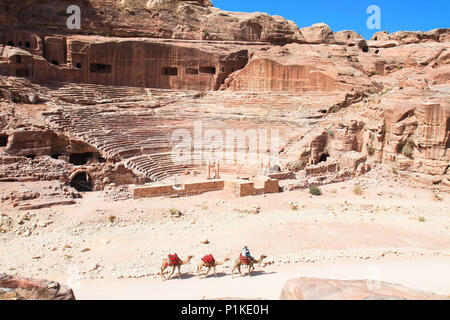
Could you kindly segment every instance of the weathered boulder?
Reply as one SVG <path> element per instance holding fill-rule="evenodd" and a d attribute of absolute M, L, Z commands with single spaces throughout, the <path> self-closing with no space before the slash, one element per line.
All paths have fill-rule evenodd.
<path fill-rule="evenodd" d="M 57 282 L 44 280 L 39 280 L 27 278 L 23 278 L 15 276 L 11 276 L 6 274 L 0 274 L 0 299 L 13 300 L 23 299 L 30 300 L 76 300 L 73 291 L 69 287 L 61 285 Z"/>
<path fill-rule="evenodd" d="M 380 281 L 370 280 L 337 280 L 313 278 L 301 278 L 293 280 L 289 280 L 282 289 L 280 300 L 285 300 L 431 300 L 444 299 L 446 298 L 432 293 L 424 292 L 408 288 L 398 284 L 394 284 Z"/>
<path fill-rule="evenodd" d="M 331 44 L 336 42 L 332 31 L 328 25 L 324 23 L 318 23 L 309 27 L 301 28 L 300 30 L 307 43 L 311 43 L 315 44 L 326 43 Z"/>
<path fill-rule="evenodd" d="M 356 32 L 351 30 L 342 30 L 344 31 L 339 31 L 334 33 L 334 37 L 335 39 L 338 44 L 351 44 L 354 40 L 363 39 L 364 39 L 363 36 Z"/>

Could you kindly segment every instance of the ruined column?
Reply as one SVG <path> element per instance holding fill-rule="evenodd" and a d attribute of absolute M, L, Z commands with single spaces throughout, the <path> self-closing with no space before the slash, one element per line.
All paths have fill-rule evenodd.
<path fill-rule="evenodd" d="M 208 180 L 211 179 L 211 164 L 209 160 L 208 159 L 206 166 L 207 164 L 207 178 Z"/>
<path fill-rule="evenodd" d="M 220 172 L 219 161 L 216 161 L 215 164 L 215 179 L 220 179 L 220 174 L 219 174 Z"/>

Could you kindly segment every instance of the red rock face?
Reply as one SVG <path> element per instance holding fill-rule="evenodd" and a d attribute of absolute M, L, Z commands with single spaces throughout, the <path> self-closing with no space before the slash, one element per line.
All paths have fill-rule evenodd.
<path fill-rule="evenodd" d="M 280 299 L 285 300 L 431 300 L 444 299 L 444 297 L 429 293 L 410 289 L 401 285 L 371 280 L 338 280 L 311 278 L 298 278 L 300 279 L 291 280 L 287 282 L 282 290 Z"/>
<path fill-rule="evenodd" d="M 333 92 L 340 91 L 350 91 L 356 87 L 371 86 L 371 82 L 368 76 L 359 70 L 361 66 L 357 62 L 353 62 L 352 53 L 348 52 L 344 46 L 312 45 L 291 44 L 283 47 L 276 47 L 269 50 L 256 52 L 244 69 L 233 74 L 228 80 L 225 86 L 233 90 L 252 91 L 275 91 L 296 92 L 319 91 Z"/>
<path fill-rule="evenodd" d="M 32 300 L 76 300 L 73 291 L 68 286 L 63 286 L 56 282 L 11 276 L 4 274 L 0 274 L 0 300 L 4 299 L 9 300 L 19 300 L 23 299 Z"/>
<path fill-rule="evenodd" d="M 8 114 L 0 119 L 0 134 L 9 135 L 8 145 L 1 148 L 9 156 L 18 157 L 30 155 L 49 156 L 55 149 L 55 135 L 62 133 L 70 141 L 74 136 L 95 146 L 92 151 L 124 164 L 124 159 L 132 158 L 127 164 L 135 176 L 120 168 L 109 171 L 124 172 L 119 181 L 138 181 L 142 178 L 161 179 L 168 172 L 178 174 L 187 170 L 170 164 L 167 154 L 158 160 L 165 165 L 154 169 L 152 156 L 159 151 L 168 152 L 169 144 L 161 144 L 166 138 L 150 142 L 140 135 L 135 139 L 129 123 L 136 125 L 137 132 L 156 133 L 147 129 L 155 125 L 159 136 L 185 125 L 191 129 L 193 121 L 201 119 L 213 127 L 230 127 L 242 125 L 233 118 L 236 114 L 244 114 L 257 120 L 247 126 L 257 128 L 261 123 L 284 127 L 286 120 L 294 123 L 284 136 L 289 141 L 280 147 L 283 169 L 300 168 L 308 176 L 320 175 L 320 181 L 328 181 L 324 174 L 336 174 L 331 180 L 362 173 L 370 169 L 371 162 L 393 163 L 401 170 L 434 176 L 434 181 L 448 182 L 450 54 L 448 46 L 449 29 L 438 29 L 426 32 L 378 32 L 369 42 L 353 31 L 334 32 L 323 23 L 300 29 L 293 23 L 281 17 L 258 13 L 242 13 L 228 12 L 212 7 L 210 1 L 69 1 L 26 0 L 0 7 L 0 97 L 10 102 L 36 103 L 47 102 L 51 105 L 70 104 L 74 109 L 56 114 L 50 122 L 22 130 L 6 130 L 7 126 L 21 128 L 26 119 Z M 122 115 L 119 111 L 111 117 L 97 117 L 95 109 L 73 112 L 81 105 L 106 105 L 113 108 L 149 108 L 164 109 L 157 118 L 153 114 Z M 82 30 L 68 30 L 66 8 L 72 4 L 80 5 L 82 17 Z M 187 102 L 192 113 L 189 120 L 179 120 L 179 114 L 185 114 Z M 111 132 L 120 132 L 120 145 L 110 141 Z M 93 128 L 84 124 L 86 117 L 103 124 Z M 213 122 L 206 114 L 215 114 L 227 124 Z M 49 133 L 42 128 L 50 124 L 55 126 L 55 132 Z M 181 90 L 197 90 L 193 98 Z M 60 149 L 66 153 L 74 152 L 63 145 Z M 166 116 L 166 105 L 174 107 Z M 48 177 L 41 171 L 38 176 Z M 28 136 L 22 132 L 35 132 Z M 12 172 L 11 166 L 4 175 Z"/>

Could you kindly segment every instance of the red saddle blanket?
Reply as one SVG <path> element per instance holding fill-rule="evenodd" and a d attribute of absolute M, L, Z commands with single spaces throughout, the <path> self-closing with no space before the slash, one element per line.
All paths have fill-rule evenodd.
<path fill-rule="evenodd" d="M 214 256 L 213 258 L 212 254 L 211 254 L 204 256 L 202 259 L 203 262 L 207 264 L 213 264 L 215 261 Z"/>
<path fill-rule="evenodd" d="M 179 258 L 176 253 L 172 255 L 168 254 L 170 255 L 168 255 L 169 261 L 171 265 L 177 265 L 179 260 Z"/>
<path fill-rule="evenodd" d="M 248 265 L 249 263 L 249 258 L 247 256 L 243 256 L 241 252 L 240 256 L 240 260 L 242 264 L 244 264 Z"/>

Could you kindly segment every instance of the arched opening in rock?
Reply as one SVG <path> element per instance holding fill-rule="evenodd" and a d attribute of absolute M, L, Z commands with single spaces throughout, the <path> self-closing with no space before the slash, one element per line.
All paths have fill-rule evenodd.
<path fill-rule="evenodd" d="M 14 42 L 12 41 L 8 41 L 7 45 L 10 46 L 14 46 Z"/>
<path fill-rule="evenodd" d="M 76 63 L 75 67 L 78 69 L 81 69 L 82 68 L 82 64 L 80 63 Z"/>
<path fill-rule="evenodd" d="M 86 172 L 78 172 L 70 181 L 70 186 L 76 189 L 77 191 L 82 192 L 88 192 L 93 190 L 93 183 L 92 179 L 88 173 Z"/>
<path fill-rule="evenodd" d="M 8 142 L 8 135 L 4 134 L 0 134 L 0 147 L 6 147 Z"/>
<path fill-rule="evenodd" d="M 58 158 L 63 155 L 60 154 L 51 154 L 51 158 L 56 159 L 60 159 Z"/>
<path fill-rule="evenodd" d="M 32 155 L 26 155 L 25 157 L 29 159 L 34 160 L 36 156 L 37 155 L 30 154 Z"/>
<path fill-rule="evenodd" d="M 367 53 L 369 51 L 369 47 L 367 46 L 365 46 L 361 48 L 364 53 Z"/>
<path fill-rule="evenodd" d="M 25 47 L 28 48 L 32 47 L 31 46 L 29 41 L 26 41 L 25 43 Z"/>
<path fill-rule="evenodd" d="M 321 155 L 318 162 L 320 163 L 322 162 L 326 162 L 327 160 L 330 156 L 328 153 L 325 153 Z"/>
<path fill-rule="evenodd" d="M 74 153 L 70 154 L 69 161 L 69 163 L 76 165 L 85 165 L 93 157 L 93 153 L 92 152 L 89 152 L 85 153 Z"/>

